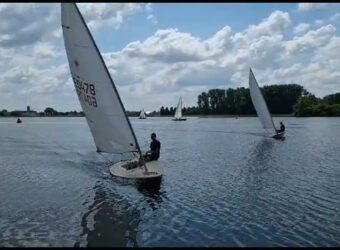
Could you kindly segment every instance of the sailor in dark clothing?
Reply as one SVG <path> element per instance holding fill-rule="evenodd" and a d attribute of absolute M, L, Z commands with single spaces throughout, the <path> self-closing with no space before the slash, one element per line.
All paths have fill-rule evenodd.
<path fill-rule="evenodd" d="M 285 130 L 285 126 L 282 122 L 281 120 L 280 125 L 280 130 L 276 131 L 279 133 L 286 131 Z"/>
<path fill-rule="evenodd" d="M 144 156 L 145 161 L 150 161 L 157 160 L 159 158 L 160 154 L 161 143 L 156 139 L 156 135 L 157 134 L 153 133 L 151 135 L 152 142 L 150 144 L 150 150 L 146 152 L 146 154 Z"/>

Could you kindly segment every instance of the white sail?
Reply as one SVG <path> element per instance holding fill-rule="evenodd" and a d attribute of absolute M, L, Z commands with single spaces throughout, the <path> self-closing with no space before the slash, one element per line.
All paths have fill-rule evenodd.
<path fill-rule="evenodd" d="M 129 121 L 125 113 L 125 110 L 115 86 L 107 69 L 103 59 L 87 26 L 78 8 L 75 3 L 61 3 L 61 16 L 64 41 L 71 73 L 79 100 L 82 108 L 84 112 L 98 151 L 110 153 L 120 153 L 125 152 L 140 151 L 138 143 Z"/>
<path fill-rule="evenodd" d="M 145 119 L 146 117 L 146 115 L 143 108 L 139 116 L 139 118 Z"/>
<path fill-rule="evenodd" d="M 182 99 L 180 96 L 179 100 L 175 113 L 174 118 L 178 118 L 176 119 L 182 118 Z"/>
<path fill-rule="evenodd" d="M 261 122 L 264 129 L 267 129 L 276 133 L 276 129 L 266 103 L 264 99 L 260 89 L 253 73 L 251 69 L 250 68 L 249 79 L 249 88 L 252 101 L 258 116 Z"/>

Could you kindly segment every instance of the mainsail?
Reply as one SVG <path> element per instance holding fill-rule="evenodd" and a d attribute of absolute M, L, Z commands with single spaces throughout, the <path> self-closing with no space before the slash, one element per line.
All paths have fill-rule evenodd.
<path fill-rule="evenodd" d="M 141 111 L 140 116 L 139 114 L 139 118 L 145 119 L 146 117 L 146 115 L 144 111 L 144 107 Z"/>
<path fill-rule="evenodd" d="M 174 118 L 178 119 L 181 118 L 182 118 L 182 99 L 180 96 L 179 100 L 175 113 Z"/>
<path fill-rule="evenodd" d="M 102 57 L 88 28 L 78 8 L 75 3 L 61 3 L 61 14 L 63 34 L 65 46 L 71 73 L 79 100 L 86 117 L 91 132 L 97 147 L 97 151 L 111 153 L 136 152 L 141 152 L 137 140 L 127 116 L 123 105 L 119 95 Z"/>
<path fill-rule="evenodd" d="M 264 129 L 267 129 L 274 132 L 276 135 L 276 129 L 266 103 L 264 99 L 262 94 L 251 68 L 250 67 L 249 80 L 249 86 L 251 98 L 256 111 Z"/>

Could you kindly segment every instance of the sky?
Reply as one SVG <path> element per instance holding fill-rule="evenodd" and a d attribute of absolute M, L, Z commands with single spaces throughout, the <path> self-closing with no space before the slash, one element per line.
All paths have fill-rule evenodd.
<path fill-rule="evenodd" d="M 249 66 L 251 67 L 260 86 L 275 84 L 297 83 L 318 97 L 340 91 L 340 3 L 78 3 L 79 8 L 101 52 L 126 109 L 131 110 L 139 110 L 143 108 L 147 111 L 159 110 L 161 106 L 175 107 L 181 95 L 185 107 L 197 105 L 197 96 L 202 92 L 214 88 L 226 88 L 248 87 Z M 60 3 L 0 3 L 0 110 L 24 110 L 29 105 L 33 110 L 42 111 L 47 107 L 52 107 L 59 111 L 82 110 L 71 78 L 61 28 Z"/>

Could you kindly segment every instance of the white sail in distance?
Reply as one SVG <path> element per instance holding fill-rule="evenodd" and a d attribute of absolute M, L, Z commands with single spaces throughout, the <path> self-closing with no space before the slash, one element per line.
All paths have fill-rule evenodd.
<path fill-rule="evenodd" d="M 256 80 L 251 68 L 250 67 L 249 78 L 249 88 L 252 101 L 255 109 L 264 129 L 266 129 L 276 134 L 276 129 L 266 103 L 264 99 L 261 91 Z"/>
<path fill-rule="evenodd" d="M 61 18 L 64 41 L 71 74 L 80 103 L 83 110 L 98 151 L 110 153 L 118 153 L 140 151 L 138 143 L 127 116 L 119 95 L 102 57 L 88 28 L 78 8 L 75 3 L 61 3 Z"/>
<path fill-rule="evenodd" d="M 174 118 L 178 118 L 176 119 L 182 118 L 182 99 L 180 96 L 179 100 L 175 113 Z"/>
<path fill-rule="evenodd" d="M 140 118 L 144 118 L 142 119 L 146 118 L 146 113 L 145 115 L 144 109 L 142 109 L 140 114 L 139 117 Z"/>

